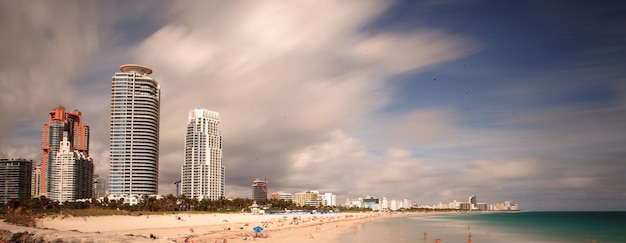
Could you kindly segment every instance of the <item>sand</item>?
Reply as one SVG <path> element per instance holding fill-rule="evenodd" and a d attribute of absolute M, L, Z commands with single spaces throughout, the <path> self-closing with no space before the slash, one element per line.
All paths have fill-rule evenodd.
<path fill-rule="evenodd" d="M 370 213 L 312 214 L 265 215 L 237 214 L 207 214 L 183 213 L 175 214 L 169 213 L 160 215 L 124 216 L 70 217 L 43 218 L 37 221 L 37 229 L 31 228 L 25 228 L 39 235 L 55 235 L 51 238 L 74 239 L 81 242 L 89 241 L 100 242 L 114 241 L 119 242 L 186 242 L 217 242 L 248 242 L 252 240 L 277 243 L 284 242 L 337 242 L 338 237 L 344 233 L 356 230 L 358 225 L 368 221 L 381 219 L 392 216 L 388 214 Z M 13 233 L 26 227 L 10 226 L 4 223 L 0 223 L 0 229 L 13 228 Z M 266 237 L 257 237 L 253 229 L 256 225 L 264 228 L 261 233 Z M 158 240 L 149 239 L 151 234 L 158 237 Z"/>

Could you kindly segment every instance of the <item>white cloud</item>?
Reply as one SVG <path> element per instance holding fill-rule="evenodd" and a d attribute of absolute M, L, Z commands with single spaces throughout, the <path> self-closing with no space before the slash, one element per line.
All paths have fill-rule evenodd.
<path fill-rule="evenodd" d="M 624 151 L 625 89 L 620 65 L 589 63 L 588 59 L 572 68 L 539 71 L 520 68 L 528 75 L 512 80 L 508 71 L 485 55 L 467 61 L 480 63 L 460 69 L 435 71 L 497 80 L 476 82 L 485 90 L 511 84 L 499 97 L 479 97 L 466 105 L 441 90 L 446 107 L 420 107 L 420 102 L 407 102 L 396 98 L 400 81 L 393 79 L 398 75 L 407 76 L 468 55 L 483 46 L 464 36 L 450 34 L 443 29 L 411 28 L 386 29 L 376 25 L 393 3 L 386 1 L 270 1 L 178 2 L 154 4 L 110 3 L 57 5 L 46 3 L 0 2 L 0 30 L 3 34 L 0 59 L 0 155 L 39 159 L 41 125 L 47 121 L 47 112 L 59 104 L 82 111 L 86 123 L 91 126 L 91 154 L 102 177 L 108 170 L 108 106 L 111 75 L 125 62 L 139 62 L 155 69 L 153 76 L 162 84 L 160 172 L 160 192 L 171 193 L 179 177 L 187 112 L 194 108 L 207 108 L 220 112 L 222 118 L 228 195 L 248 197 L 252 179 L 268 177 L 271 190 L 295 191 L 308 189 L 331 190 L 343 196 L 362 196 L 367 193 L 393 197 L 407 194 L 416 200 L 447 201 L 475 194 L 482 198 L 521 198 L 537 205 L 558 205 L 565 198 L 577 201 L 581 198 L 623 198 Z M 464 81 L 436 82 L 444 88 L 458 88 L 445 85 L 464 85 Z M 411 101 L 425 98 L 411 96 Z"/>
<path fill-rule="evenodd" d="M 406 33 L 395 31 L 375 33 L 366 33 L 361 30 L 386 9 L 389 5 L 375 2 L 341 2 L 325 1 L 295 2 L 266 1 L 211 4 L 181 2 L 172 9 L 173 20 L 140 44 L 135 53 L 142 63 L 151 66 L 155 71 L 153 76 L 162 84 L 162 106 L 161 163 L 162 181 L 173 181 L 174 171 L 179 171 L 186 114 L 191 108 L 206 108 L 220 112 L 225 146 L 224 163 L 227 169 L 227 189 L 244 192 L 252 179 L 265 177 L 280 178 L 286 176 L 295 152 L 330 139 L 327 134 L 348 128 L 355 122 L 390 104 L 389 96 L 371 96 L 375 92 L 391 92 L 386 85 L 389 79 L 404 72 L 421 69 L 466 55 L 474 49 L 467 39 L 436 31 L 422 29 Z M 287 187 L 281 178 L 275 186 Z M 198 11 L 208 9 L 210 13 L 194 14 Z M 297 163 L 304 163 L 301 156 Z M 318 178 L 320 185 L 324 179 Z"/>
<path fill-rule="evenodd" d="M 499 160 L 484 160 L 474 161 L 470 164 L 465 177 L 468 183 L 475 183 L 479 181 L 488 182 L 503 180 L 519 180 L 521 179 L 526 180 L 538 176 L 540 167 L 535 159 L 524 159 L 512 160 L 503 159 Z"/>
<path fill-rule="evenodd" d="M 60 4 L 45 2 L 32 3 L 16 1 L 2 1 L 0 9 L 0 30 L 3 34 L 3 43 L 0 47 L 0 89 L 2 93 L 0 97 L 0 131 L 0 139 L 11 133 L 12 128 L 18 121 L 17 117 L 26 120 L 35 117 L 44 117 L 47 112 L 62 103 L 66 103 L 75 98 L 70 80 L 82 67 L 87 58 L 98 51 L 100 32 L 98 23 L 91 17 L 95 12 L 94 6 L 87 4 L 79 6 L 72 4 Z"/>
<path fill-rule="evenodd" d="M 379 70 L 389 72 L 391 75 L 414 70 L 418 68 L 424 69 L 432 65 L 458 58 L 460 54 L 466 54 L 474 50 L 477 47 L 470 45 L 469 39 L 458 37 L 453 37 L 448 34 L 439 31 L 427 30 L 412 30 L 408 33 L 404 32 L 398 32 L 384 33 L 363 39 L 355 45 L 352 51 L 355 58 L 364 62 L 369 70 Z"/>
<path fill-rule="evenodd" d="M 347 135 L 341 131 L 337 130 L 330 133 L 326 141 L 311 145 L 293 153 L 290 159 L 292 163 L 284 175 L 283 186 L 295 192 L 302 190 L 323 190 L 346 196 L 357 197 L 371 194 L 381 196 L 397 197 L 408 196 L 407 192 L 414 190 L 424 190 L 435 185 L 447 171 L 432 166 L 417 158 L 410 151 L 398 148 L 389 148 L 383 154 L 377 155 L 370 153 L 370 149 L 356 139 Z"/>

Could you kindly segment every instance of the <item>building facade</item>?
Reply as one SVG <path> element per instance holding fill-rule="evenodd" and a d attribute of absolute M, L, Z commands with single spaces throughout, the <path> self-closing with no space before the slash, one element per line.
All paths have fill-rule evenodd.
<path fill-rule="evenodd" d="M 32 176 L 31 183 L 31 197 L 33 198 L 37 198 L 41 196 L 41 165 L 37 165 L 39 166 L 33 166 Z"/>
<path fill-rule="evenodd" d="M 152 195 L 158 193 L 159 142 L 160 94 L 160 85 L 149 75 L 153 73 L 150 68 L 135 64 L 126 64 L 121 66 L 119 71 L 112 78 L 112 88 L 110 118 L 110 153 L 109 176 L 109 194 L 130 197 L 138 197 L 145 194 Z"/>
<path fill-rule="evenodd" d="M 96 198 L 106 197 L 106 193 L 107 187 L 106 178 L 100 177 L 99 175 L 95 174 L 94 173 L 93 180 L 93 196 Z"/>
<path fill-rule="evenodd" d="M 267 200 L 268 184 L 267 180 L 266 179 L 262 180 L 258 179 L 255 179 L 252 184 L 251 186 L 252 188 L 252 192 L 253 200 L 257 201 L 266 200 Z"/>
<path fill-rule="evenodd" d="M 337 196 L 332 193 L 324 193 L 323 198 L 323 205 L 326 206 L 330 206 L 332 207 L 337 206 L 336 197 Z"/>
<path fill-rule="evenodd" d="M 40 195 L 49 196 L 51 190 L 53 181 L 50 175 L 54 169 L 53 161 L 56 157 L 59 150 L 61 141 L 66 135 L 69 142 L 70 150 L 79 152 L 89 157 L 89 126 L 83 125 L 81 112 L 77 111 L 67 112 L 63 106 L 59 106 L 49 112 L 49 123 L 43 125 L 42 142 L 41 182 Z"/>
<path fill-rule="evenodd" d="M 53 163 L 53 169 L 51 175 L 52 186 L 50 193 L 50 199 L 62 203 L 68 201 L 74 201 L 78 199 L 85 199 L 92 198 L 93 194 L 93 183 L 94 165 L 92 159 L 79 152 L 76 150 L 72 151 L 70 147 L 70 143 L 65 136 L 60 144 L 60 148 Z"/>
<path fill-rule="evenodd" d="M 224 198 L 225 170 L 222 164 L 222 139 L 219 113 L 205 109 L 194 109 L 189 112 L 188 117 L 187 131 L 185 138 L 185 148 L 184 162 L 182 166 L 181 173 L 180 191 L 183 195 L 200 200 L 205 199 L 216 200 Z"/>
<path fill-rule="evenodd" d="M 19 198 L 24 199 L 31 199 L 31 185 L 33 161 L 24 159 L 4 159 L 0 159 L 0 203 L 7 204 L 10 200 Z"/>
<path fill-rule="evenodd" d="M 476 209 L 477 200 L 476 196 L 470 196 L 468 200 L 468 201 L 470 204 L 470 209 L 472 210 Z"/>
<path fill-rule="evenodd" d="M 277 192 L 279 193 L 272 193 L 270 196 L 271 199 L 282 200 L 289 201 L 293 201 L 293 194 L 289 193 L 281 192 Z"/>
<path fill-rule="evenodd" d="M 320 196 L 318 191 L 305 191 L 303 192 L 295 193 L 295 199 L 294 203 L 298 206 L 315 206 L 313 207 L 319 206 L 322 202 L 322 200 Z"/>

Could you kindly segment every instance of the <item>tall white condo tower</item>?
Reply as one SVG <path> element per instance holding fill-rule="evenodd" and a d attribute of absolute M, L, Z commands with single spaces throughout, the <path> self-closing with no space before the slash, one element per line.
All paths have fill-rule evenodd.
<path fill-rule="evenodd" d="M 222 163 L 222 138 L 221 134 L 219 113 L 205 109 L 195 109 L 190 111 L 188 117 L 187 132 L 185 138 L 185 158 L 181 173 L 180 193 L 192 198 L 199 200 L 205 199 L 216 200 L 220 199 L 224 197 L 225 172 Z"/>

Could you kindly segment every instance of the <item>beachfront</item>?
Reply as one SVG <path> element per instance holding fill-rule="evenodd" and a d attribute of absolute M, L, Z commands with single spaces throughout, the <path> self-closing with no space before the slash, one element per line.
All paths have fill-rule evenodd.
<path fill-rule="evenodd" d="M 204 214 L 168 213 L 159 215 L 122 216 L 76 217 L 62 217 L 38 219 L 37 228 L 22 227 L 0 223 L 0 228 L 15 232 L 27 231 L 48 240 L 61 239 L 65 241 L 122 242 L 145 242 L 149 241 L 160 242 L 246 242 L 252 240 L 278 243 L 283 242 L 297 242 L 305 240 L 309 242 L 334 242 L 343 233 L 355 230 L 360 223 L 398 215 L 371 213 L 312 214 L 262 215 L 240 214 Z M 258 226 L 263 227 L 262 231 L 258 235 L 253 229 Z"/>

